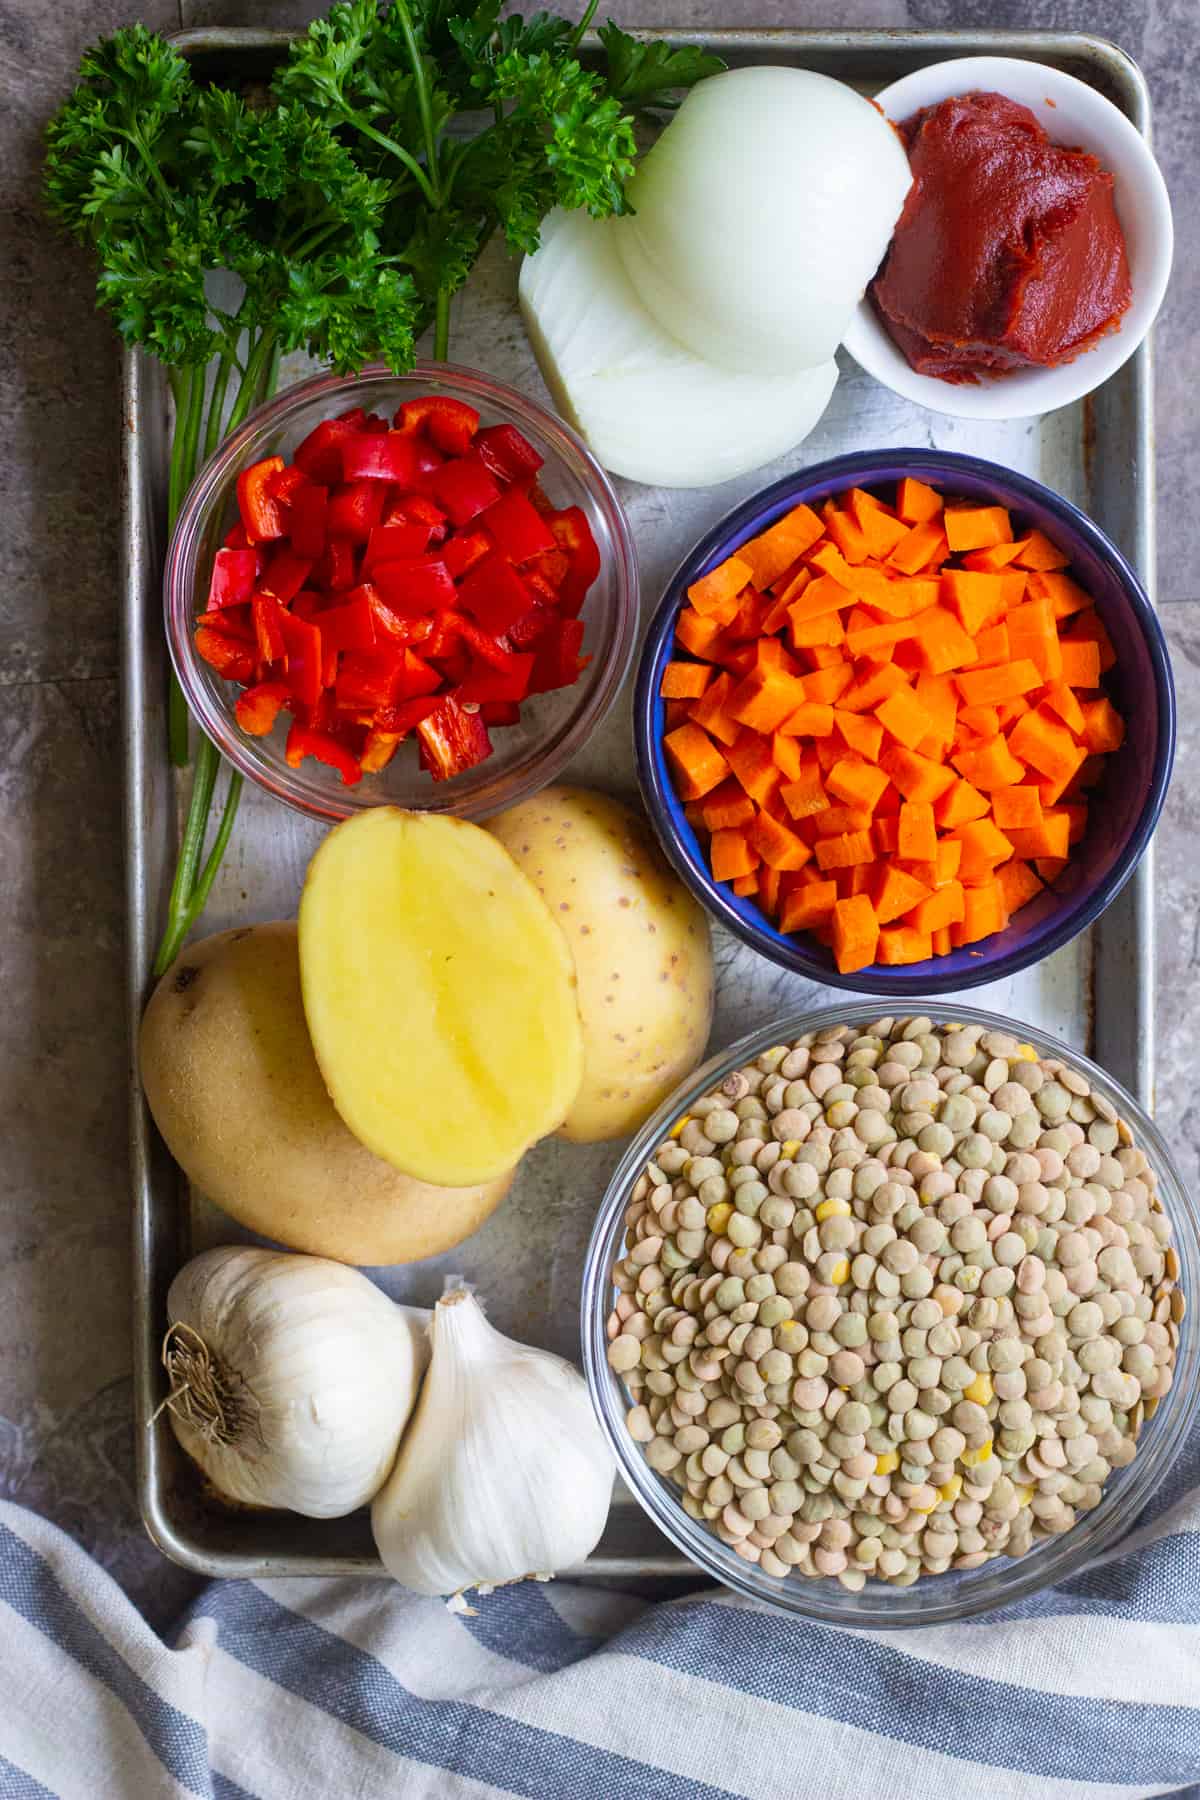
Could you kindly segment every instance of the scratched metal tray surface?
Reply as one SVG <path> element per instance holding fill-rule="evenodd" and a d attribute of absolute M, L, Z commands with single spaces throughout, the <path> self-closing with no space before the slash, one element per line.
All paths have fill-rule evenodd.
<path fill-rule="evenodd" d="M 728 509 L 784 472 L 853 449 L 915 445 L 974 452 L 1035 476 L 1083 507 L 1111 534 L 1152 589 L 1154 569 L 1151 366 L 1146 346 L 1091 400 L 1037 420 L 982 424 L 925 413 L 877 385 L 847 358 L 826 417 L 799 449 L 773 465 L 709 491 L 668 491 L 617 482 L 639 547 L 646 618 L 683 553 Z M 141 1510 L 150 1535 L 170 1558 L 207 1576 L 381 1574 L 365 1514 L 319 1522 L 284 1513 L 233 1514 L 207 1504 L 163 1417 L 151 1421 L 166 1389 L 159 1361 L 167 1287 L 178 1266 L 197 1250 L 243 1235 L 183 1181 L 148 1120 L 131 1051 L 129 1090 L 134 1212 L 136 1413 Z M 130 1045 L 134 1045 L 177 847 L 183 792 L 166 759 L 166 674 L 161 588 L 168 400 L 158 367 L 134 354 L 126 359 L 123 418 L 124 656 Z M 574 1146 L 550 1140 L 529 1153 L 505 1204 L 472 1239 L 443 1258 L 369 1273 L 395 1297 L 429 1306 L 451 1270 L 477 1282 L 499 1329 L 578 1360 L 580 1277 L 592 1219 L 623 1145 Z M 1149 1108 L 1153 1101 L 1153 925 L 1150 857 L 1099 924 L 1040 967 L 972 993 L 981 1007 L 1029 1021 L 1096 1057 Z M 1112 44 L 1086 35 L 1036 33 L 742 30 L 645 34 L 712 47 L 732 65 L 773 61 L 824 71 L 871 92 L 919 66 L 951 56 L 1011 53 L 1065 68 L 1106 93 L 1144 133 L 1150 129 L 1147 89 L 1137 66 Z M 205 920 L 205 930 L 295 914 L 303 873 L 323 828 L 250 791 Z M 490 251 L 454 308 L 454 356 L 547 401 L 515 307 L 516 267 L 497 249 Z M 839 995 L 777 969 L 728 936 L 717 935 L 718 993 L 712 1050 L 798 1005 L 827 1005 Z M 604 1536 L 580 1575 L 620 1580 L 651 1576 L 696 1577 L 619 1485 Z M 287 34 L 249 30 L 190 30 L 174 40 L 200 70 L 228 78 L 266 76 L 287 45 Z M 628 691 L 568 772 L 570 778 L 631 796 L 635 793 Z M 301 359 L 283 378 L 305 373 Z"/>

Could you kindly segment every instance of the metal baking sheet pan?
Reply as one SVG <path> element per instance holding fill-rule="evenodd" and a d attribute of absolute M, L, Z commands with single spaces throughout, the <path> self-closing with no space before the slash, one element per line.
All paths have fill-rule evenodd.
<path fill-rule="evenodd" d="M 1027 473 L 1067 495 L 1107 530 L 1153 587 L 1153 476 L 1150 350 L 1145 346 L 1095 396 L 1040 419 L 984 425 L 927 413 L 878 386 L 844 355 L 841 378 L 824 419 L 799 449 L 777 463 L 712 490 L 669 491 L 618 482 L 639 549 L 646 617 L 683 553 L 731 507 L 784 472 L 854 449 L 914 445 L 973 452 Z M 174 1560 L 208 1576 L 381 1574 L 365 1514 L 320 1523 L 286 1514 L 230 1514 L 207 1504 L 163 1417 L 149 1423 L 166 1390 L 159 1357 L 169 1279 L 190 1253 L 240 1235 L 230 1221 L 188 1190 L 148 1120 L 131 1057 L 130 1106 L 134 1208 L 136 1403 L 142 1513 L 153 1540 Z M 123 417 L 124 657 L 130 1043 L 136 1035 L 175 857 L 184 791 L 167 765 L 165 716 L 166 670 L 161 591 L 167 424 L 167 388 L 156 365 L 135 354 L 126 359 Z M 580 1275 L 591 1223 L 621 1145 L 573 1146 L 550 1140 L 528 1155 L 506 1203 L 474 1237 L 444 1258 L 370 1273 L 394 1297 L 429 1306 L 451 1270 L 478 1283 L 499 1329 L 578 1360 Z M 1153 1099 L 1153 970 L 1150 856 L 1099 925 L 1036 969 L 971 993 L 980 1006 L 1029 1021 L 1096 1057 L 1149 1107 Z M 825 71 L 871 92 L 924 64 L 951 56 L 1005 52 L 1061 66 L 1104 91 L 1144 133 L 1149 131 L 1148 93 L 1138 67 L 1112 44 L 1090 36 L 1037 33 L 767 30 L 645 33 L 711 47 L 733 65 L 774 61 Z M 207 910 L 206 931 L 294 914 L 303 874 L 322 829 L 254 791 L 246 793 L 234 842 Z M 515 265 L 494 246 L 454 306 L 454 357 L 547 400 L 517 314 Z M 717 937 L 719 985 L 712 1049 L 802 1004 L 827 1005 L 838 995 L 775 968 L 729 937 Z M 619 1487 L 605 1535 L 581 1574 L 612 1579 L 694 1574 Z M 184 31 L 174 41 L 201 69 L 224 76 L 262 77 L 282 52 L 287 35 L 251 30 Z M 569 771 L 570 778 L 629 796 L 635 794 L 628 692 Z M 299 359 L 283 379 L 307 372 Z"/>

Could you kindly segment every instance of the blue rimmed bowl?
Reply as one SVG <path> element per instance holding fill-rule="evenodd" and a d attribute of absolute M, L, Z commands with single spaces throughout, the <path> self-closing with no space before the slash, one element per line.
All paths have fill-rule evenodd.
<path fill-rule="evenodd" d="M 903 995 L 952 993 L 1007 976 L 1046 958 L 1095 921 L 1127 883 L 1150 840 L 1166 795 L 1174 758 L 1176 721 L 1173 679 L 1164 635 L 1147 594 L 1125 558 L 1100 528 L 1073 504 L 1029 477 L 969 455 L 917 449 L 848 454 L 785 477 L 726 516 L 689 554 L 673 576 L 650 626 L 640 664 L 634 699 L 635 748 L 642 795 L 665 852 L 682 879 L 714 918 L 769 960 L 816 982 L 862 992 Z M 1059 881 L 1021 909 L 1003 932 L 928 962 L 897 967 L 874 965 L 842 976 L 829 951 L 808 934 L 782 935 L 758 906 L 712 879 L 703 847 L 676 797 L 663 751 L 664 703 L 659 696 L 663 668 L 673 652 L 675 623 L 690 585 L 800 502 L 815 506 L 853 486 L 885 488 L 908 475 L 949 495 L 1009 507 L 1020 529 L 1039 528 L 1072 558 L 1070 572 L 1091 594 L 1117 654 L 1105 685 L 1126 722 L 1126 741 L 1113 755 L 1090 810 L 1087 832 Z"/>

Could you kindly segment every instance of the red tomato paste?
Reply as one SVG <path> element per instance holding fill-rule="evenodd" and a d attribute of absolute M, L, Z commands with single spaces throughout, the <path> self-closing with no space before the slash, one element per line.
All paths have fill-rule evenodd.
<path fill-rule="evenodd" d="M 1089 154 L 1053 143 L 1030 109 L 994 92 L 951 97 L 900 125 L 915 177 L 885 261 L 872 287 L 874 304 L 914 370 L 952 382 L 976 382 L 981 372 L 999 374 L 1030 366 L 1048 367 L 1069 361 L 1117 326 L 1132 301 L 1128 257 L 1113 203 L 1113 177 Z"/>

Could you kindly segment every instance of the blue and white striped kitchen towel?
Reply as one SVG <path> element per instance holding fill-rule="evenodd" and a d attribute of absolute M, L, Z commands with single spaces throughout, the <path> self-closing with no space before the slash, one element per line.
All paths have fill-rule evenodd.
<path fill-rule="evenodd" d="M 155 1800 L 193 1795 L 209 1800 L 475 1800 L 510 1794 L 545 1800 L 798 1800 L 1101 1800 L 1166 1794 L 1200 1800 L 1200 1445 L 1121 1556 L 988 1620 L 903 1634 L 844 1631 L 788 1621 L 714 1589 L 662 1606 L 560 1583 L 500 1590 L 468 1620 L 380 1581 L 232 1581 L 207 1588 L 168 1646 L 148 1627 L 112 1580 L 58 1529 L 16 1505 L 0 1503 L 0 1800 Z"/>

